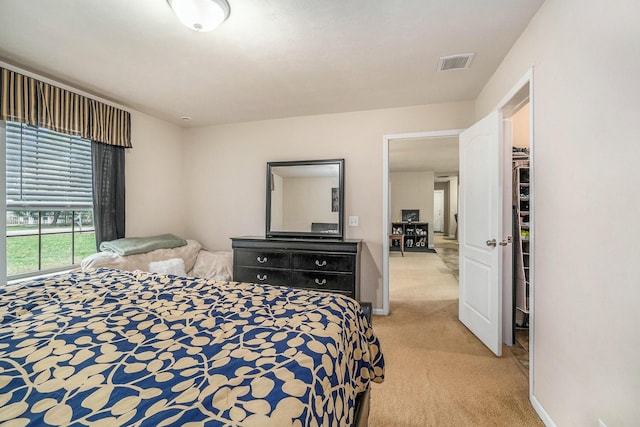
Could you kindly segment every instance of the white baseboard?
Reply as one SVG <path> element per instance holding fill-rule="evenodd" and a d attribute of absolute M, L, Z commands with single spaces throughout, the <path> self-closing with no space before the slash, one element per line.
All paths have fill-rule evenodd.
<path fill-rule="evenodd" d="M 537 399 L 533 395 L 529 397 L 533 407 L 536 412 L 540 417 L 544 424 L 548 427 L 557 427 L 555 423 Z"/>
<path fill-rule="evenodd" d="M 376 315 L 386 315 L 383 309 L 378 309 L 374 308 L 372 311 L 373 314 Z"/>

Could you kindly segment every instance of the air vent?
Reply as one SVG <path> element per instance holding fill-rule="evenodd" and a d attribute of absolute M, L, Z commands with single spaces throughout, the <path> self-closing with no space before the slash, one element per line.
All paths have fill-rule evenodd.
<path fill-rule="evenodd" d="M 473 58 L 475 54 L 473 52 L 468 54 L 463 54 L 441 57 L 440 57 L 438 65 L 438 70 L 439 72 L 458 69 L 468 69 L 470 66 Z"/>

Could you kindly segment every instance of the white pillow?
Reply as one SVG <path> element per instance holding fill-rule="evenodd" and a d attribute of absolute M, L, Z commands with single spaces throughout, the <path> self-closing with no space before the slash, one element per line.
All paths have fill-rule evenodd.
<path fill-rule="evenodd" d="M 184 277 L 186 276 L 185 265 L 183 258 L 174 258 L 162 261 L 149 262 L 149 272 L 167 275 L 174 275 Z"/>

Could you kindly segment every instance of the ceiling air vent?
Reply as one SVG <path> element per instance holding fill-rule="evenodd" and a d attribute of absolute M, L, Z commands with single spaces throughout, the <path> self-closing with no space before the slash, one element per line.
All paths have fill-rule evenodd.
<path fill-rule="evenodd" d="M 437 70 L 441 72 L 444 71 L 459 69 L 468 69 L 470 66 L 473 58 L 475 54 L 473 52 L 468 54 L 463 54 L 441 57 L 440 57 Z"/>

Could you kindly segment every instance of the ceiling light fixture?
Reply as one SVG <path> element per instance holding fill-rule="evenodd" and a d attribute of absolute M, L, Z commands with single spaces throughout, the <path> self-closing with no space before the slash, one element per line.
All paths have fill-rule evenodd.
<path fill-rule="evenodd" d="M 195 31 L 202 32 L 212 31 L 228 18 L 230 11 L 230 7 L 226 0 L 166 0 L 179 20 L 187 27 Z"/>

